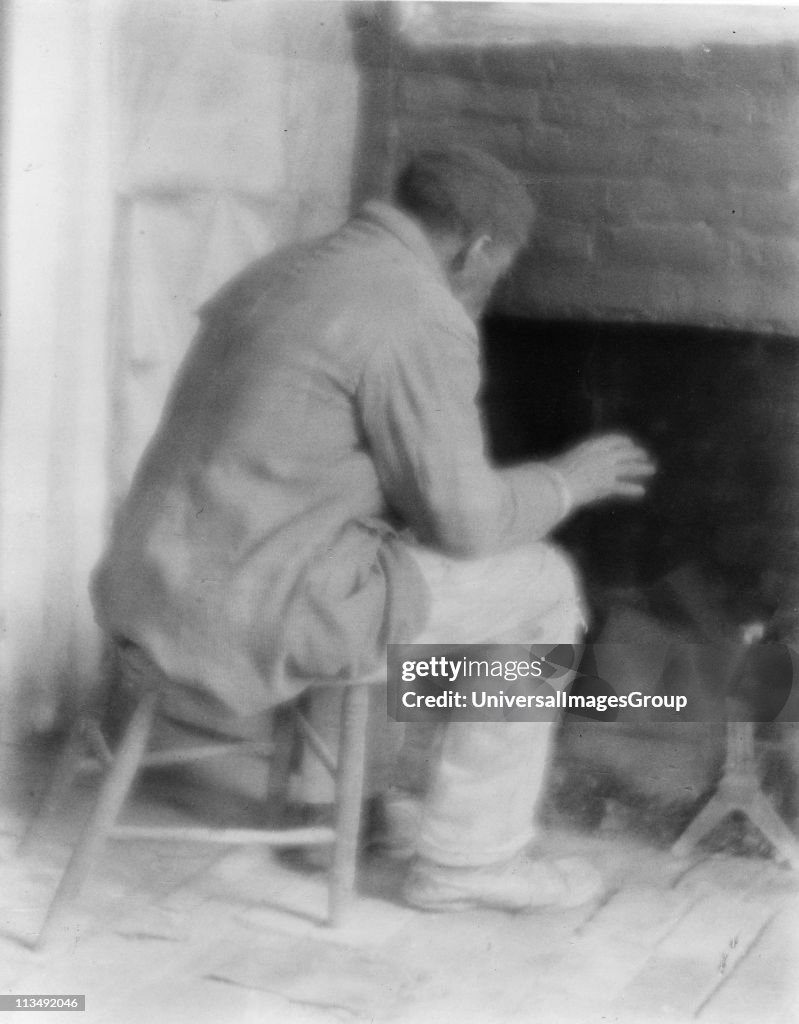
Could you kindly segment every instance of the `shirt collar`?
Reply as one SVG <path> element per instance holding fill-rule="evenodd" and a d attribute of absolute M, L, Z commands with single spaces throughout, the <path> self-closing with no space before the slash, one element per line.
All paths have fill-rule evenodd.
<path fill-rule="evenodd" d="M 414 220 L 395 207 L 381 200 L 369 200 L 363 206 L 360 215 L 365 219 L 378 225 L 393 235 L 436 275 L 442 283 L 449 287 L 446 275 L 430 243 L 422 230 Z"/>

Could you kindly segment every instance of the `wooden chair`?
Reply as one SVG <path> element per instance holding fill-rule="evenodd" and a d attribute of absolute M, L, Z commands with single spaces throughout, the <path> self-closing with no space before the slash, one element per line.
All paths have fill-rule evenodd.
<path fill-rule="evenodd" d="M 79 770 L 97 764 L 107 771 L 96 801 L 65 870 L 35 945 L 44 947 L 79 896 L 108 838 L 211 843 L 230 845 L 262 844 L 273 847 L 334 845 L 328 888 L 327 922 L 334 927 L 341 925 L 353 901 L 363 793 L 370 682 L 361 681 L 346 686 L 343 693 L 339 754 L 337 762 L 299 710 L 296 719 L 305 741 L 335 777 L 336 811 L 335 827 L 245 828 L 222 828 L 191 826 L 161 827 L 117 825 L 118 818 L 140 772 L 146 768 L 162 768 L 226 755 L 253 753 L 270 758 L 276 749 L 271 741 L 225 740 L 171 750 L 147 751 L 162 695 L 156 687 L 142 691 L 113 754 L 106 741 L 96 716 L 85 715 L 76 723 L 56 765 L 52 783 L 22 844 L 26 847 L 42 833 L 44 825 L 63 800 Z M 93 758 L 86 761 L 87 746 Z"/>

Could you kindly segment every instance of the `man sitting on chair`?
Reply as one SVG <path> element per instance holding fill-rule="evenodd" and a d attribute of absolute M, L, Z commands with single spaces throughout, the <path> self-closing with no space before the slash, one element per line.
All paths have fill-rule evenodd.
<path fill-rule="evenodd" d="M 310 684 L 338 685 L 375 674 L 390 643 L 487 644 L 569 644 L 579 640 L 584 625 L 581 597 L 572 564 L 546 538 L 575 508 L 612 496 L 640 497 L 652 468 L 647 454 L 625 436 L 609 435 L 587 440 L 557 458 L 498 470 L 489 462 L 476 397 L 480 384 L 477 320 L 496 283 L 512 264 L 533 225 L 533 206 L 514 174 L 488 155 L 462 146 L 418 154 L 399 177 L 392 203 L 373 201 L 334 234 L 271 254 L 246 268 L 201 310 L 201 328 L 178 376 L 159 427 L 114 523 L 110 545 L 94 580 L 93 595 L 99 623 L 127 651 L 147 658 L 170 679 L 196 715 L 211 709 L 247 717 L 297 695 Z M 540 722 L 467 722 L 446 725 L 424 803 L 416 852 L 405 890 L 410 904 L 437 909 L 483 906 L 517 909 L 578 902 L 596 893 L 597 881 L 590 868 L 528 857 L 535 806 L 543 783 L 551 725 Z"/>

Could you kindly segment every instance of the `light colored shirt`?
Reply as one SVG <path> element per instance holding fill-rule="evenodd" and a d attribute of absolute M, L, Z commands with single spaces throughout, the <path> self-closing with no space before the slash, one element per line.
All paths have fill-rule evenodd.
<path fill-rule="evenodd" d="M 423 630 L 428 614 L 428 590 L 408 549 L 418 543 L 460 558 L 477 557 L 543 538 L 566 511 L 556 477 L 543 463 L 498 470 L 489 463 L 478 404 L 480 373 L 477 328 L 453 294 L 425 235 L 413 220 L 386 204 L 374 202 L 334 234 L 266 257 L 245 270 L 201 310 L 202 325 L 172 391 L 157 434 L 149 446 L 115 521 L 109 546 L 93 582 L 96 618 L 106 631 L 142 645 L 169 677 L 218 706 L 246 715 L 297 694 L 308 683 L 346 681 L 371 671 L 385 658 L 386 643 L 411 641 Z"/>

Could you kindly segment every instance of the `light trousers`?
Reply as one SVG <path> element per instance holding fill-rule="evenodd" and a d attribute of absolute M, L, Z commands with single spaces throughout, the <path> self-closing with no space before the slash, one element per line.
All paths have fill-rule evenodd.
<path fill-rule="evenodd" d="M 536 722 L 519 721 L 449 722 L 436 726 L 387 722 L 385 708 L 374 716 L 376 739 L 372 748 L 383 752 L 383 771 L 371 771 L 373 790 L 390 787 L 419 796 L 423 807 L 416 853 L 425 858 L 445 865 L 480 866 L 506 860 L 524 849 L 534 837 L 535 811 L 545 785 L 554 721 Z M 519 652 L 504 651 L 501 660 L 529 658 L 530 645 L 579 644 L 585 627 L 584 607 L 576 572 L 567 557 L 552 544 L 541 542 L 479 559 L 461 561 L 424 548 L 410 549 L 431 593 L 430 614 L 426 627 L 413 643 L 444 645 L 519 645 Z M 311 714 L 312 725 L 335 751 L 340 693 L 332 688 L 313 692 Z M 333 799 L 327 779 L 317 775 L 309 758 L 301 771 L 299 797 L 312 803 Z M 479 688 L 498 690 L 504 686 L 502 679 L 490 678 L 479 681 Z M 492 658 L 487 649 L 480 658 Z"/>

